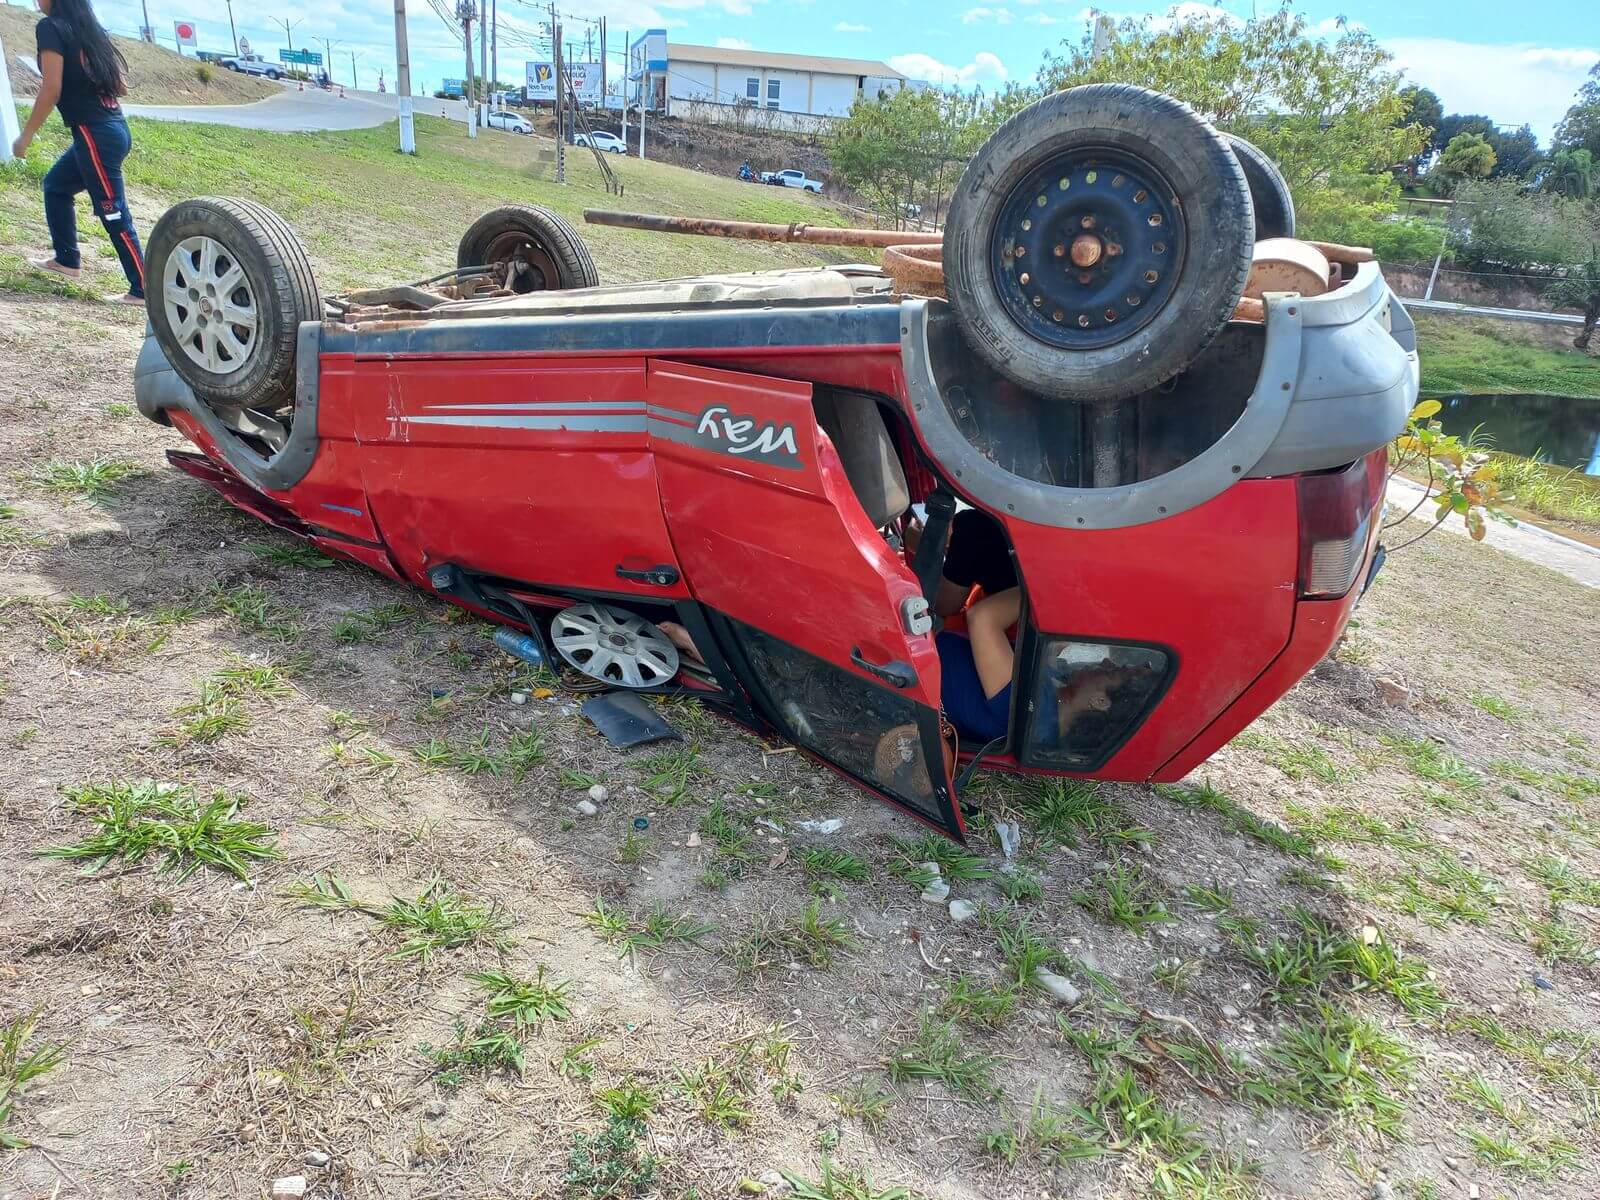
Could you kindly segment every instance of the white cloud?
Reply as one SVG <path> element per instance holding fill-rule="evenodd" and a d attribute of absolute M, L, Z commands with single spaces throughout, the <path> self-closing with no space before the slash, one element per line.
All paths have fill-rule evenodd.
<path fill-rule="evenodd" d="M 1483 113 L 1499 124 L 1514 126 L 1529 123 L 1542 142 L 1548 142 L 1590 68 L 1600 57 L 1595 51 L 1468 43 L 1444 38 L 1403 38 L 1383 40 L 1382 45 L 1395 55 L 1395 66 L 1405 71 L 1408 82 L 1429 88 L 1438 94 L 1447 112 Z"/>
<path fill-rule="evenodd" d="M 939 86 L 968 85 L 985 82 L 999 82 L 1009 78 L 1009 72 L 998 56 L 988 51 L 978 51 L 966 66 L 956 66 L 944 63 L 926 54 L 915 53 L 892 56 L 886 61 L 893 69 L 911 79 L 924 80 Z"/>
<path fill-rule="evenodd" d="M 1047 13 L 1041 12 L 1027 16 L 1025 19 L 1028 23 L 1043 26 L 1050 26 L 1060 24 L 1062 20 Z"/>
<path fill-rule="evenodd" d="M 872 31 L 869 26 L 845 21 L 840 21 L 834 25 L 834 31 L 842 33 L 868 33 Z"/>
<path fill-rule="evenodd" d="M 1013 19 L 1012 13 L 1006 8 L 973 7 L 963 13 L 961 19 L 963 24 L 990 23 L 1001 25 L 1009 25 Z"/>
<path fill-rule="evenodd" d="M 1363 23 L 1349 20 L 1341 16 L 1326 18 L 1308 26 L 1307 30 L 1313 37 L 1324 38 L 1335 38 L 1344 31 L 1361 31 L 1367 29 Z"/>
<path fill-rule="evenodd" d="M 721 37 L 716 40 L 715 45 L 720 48 L 738 50 L 751 50 L 751 44 L 742 39 L 734 37 Z"/>

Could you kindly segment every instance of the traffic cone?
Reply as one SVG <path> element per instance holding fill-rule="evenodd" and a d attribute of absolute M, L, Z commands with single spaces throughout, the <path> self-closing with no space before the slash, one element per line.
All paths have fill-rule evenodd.
<path fill-rule="evenodd" d="M 299 81 L 298 89 L 301 93 L 305 90 L 304 83 L 303 79 Z"/>
<path fill-rule="evenodd" d="M 339 94 L 340 98 L 345 98 L 345 89 L 343 85 L 340 86 Z"/>

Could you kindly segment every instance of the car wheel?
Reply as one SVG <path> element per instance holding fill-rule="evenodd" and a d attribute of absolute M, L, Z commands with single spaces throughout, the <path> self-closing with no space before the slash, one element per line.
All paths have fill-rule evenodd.
<path fill-rule="evenodd" d="M 1238 161 L 1217 132 L 1185 103 L 1133 85 L 1095 84 L 1055 93 L 1026 107 L 1001 126 L 968 164 L 951 199 L 943 261 L 949 301 L 967 341 L 997 372 L 1037 394 L 1060 399 L 1109 402 L 1146 391 L 1190 365 L 1229 319 L 1242 293 L 1252 261 L 1254 221 L 1249 190 Z"/>
<path fill-rule="evenodd" d="M 156 223 L 146 244 L 147 314 L 158 343 L 175 370 L 200 398 L 216 406 L 271 409 L 292 400 L 295 392 L 295 361 L 298 327 L 302 322 L 321 319 L 322 305 L 305 251 L 285 222 L 268 208 L 247 200 L 199 198 L 173 205 Z"/>
<path fill-rule="evenodd" d="M 276 81 L 280 79 L 280 73 L 275 70 L 268 70 L 266 73 L 267 78 L 271 80 Z"/>
<path fill-rule="evenodd" d="M 1223 137 L 1233 151 L 1244 173 L 1251 196 L 1255 219 L 1255 235 L 1257 240 L 1295 236 L 1295 215 L 1292 197 L 1287 183 L 1275 163 L 1255 145 L 1235 135 L 1224 133 Z"/>
<path fill-rule="evenodd" d="M 599 284 L 598 274 L 585 244 L 571 224 L 546 208 L 529 205 L 507 205 L 485 214 L 469 228 L 458 246 L 458 267 L 486 266 L 492 269 L 498 280 L 516 293 L 593 287 Z"/>

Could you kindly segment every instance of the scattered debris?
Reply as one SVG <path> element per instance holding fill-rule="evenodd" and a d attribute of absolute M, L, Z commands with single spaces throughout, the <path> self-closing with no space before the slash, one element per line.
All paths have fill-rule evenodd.
<path fill-rule="evenodd" d="M 1396 1200 L 1396 1194 L 1391 1184 L 1385 1179 L 1379 1178 L 1374 1181 L 1371 1189 L 1370 1200 Z"/>
<path fill-rule="evenodd" d="M 702 843 L 700 835 L 698 831 L 692 831 L 688 836 L 686 843 L 686 847 L 691 849 L 700 847 Z"/>
<path fill-rule="evenodd" d="M 317 1150 L 306 1151 L 303 1157 L 303 1162 L 306 1166 L 314 1168 L 323 1168 L 328 1166 L 331 1161 L 331 1157 L 327 1153 Z"/>
<path fill-rule="evenodd" d="M 1389 707 L 1401 708 L 1409 706 L 1411 695 L 1408 685 L 1402 681 L 1391 676 L 1378 676 L 1375 681 L 1379 696 L 1383 704 Z"/>
<path fill-rule="evenodd" d="M 921 899 L 926 902 L 941 905 L 949 898 L 951 887 L 941 879 L 936 878 L 924 888 L 921 894 Z"/>
<path fill-rule="evenodd" d="M 1549 991 L 1554 990 L 1555 985 L 1541 974 L 1535 973 L 1532 977 L 1532 983 L 1538 989 L 1544 991 Z"/>
<path fill-rule="evenodd" d="M 953 921 L 959 923 L 969 920 L 977 914 L 977 906 L 965 899 L 951 900 L 949 907 L 949 913 Z"/>
<path fill-rule="evenodd" d="M 299 1200 L 306 1194 L 308 1182 L 305 1176 L 296 1175 L 274 1179 L 271 1188 L 271 1200 Z"/>
<path fill-rule="evenodd" d="M 843 828 L 844 820 L 837 818 L 832 818 L 823 820 L 804 820 L 796 823 L 798 828 L 807 832 L 828 835 L 839 832 Z"/>
<path fill-rule="evenodd" d="M 1231 1021 L 1239 1019 L 1240 1015 L 1240 1010 L 1232 1004 L 1224 1004 L 1221 1009 L 1221 1013 L 1224 1018 Z"/>
<path fill-rule="evenodd" d="M 1020 846 L 1020 827 L 1017 822 L 997 821 L 994 826 L 1004 857 L 1008 862 L 1013 860 Z"/>
<path fill-rule="evenodd" d="M 609 798 L 609 792 L 606 786 L 600 783 L 596 783 L 588 788 L 588 797 L 597 804 L 606 802 Z"/>
<path fill-rule="evenodd" d="M 1060 1002 L 1070 1007 L 1078 1003 L 1081 998 L 1081 991 L 1067 979 L 1041 967 L 1035 970 L 1033 977 L 1035 983 Z"/>
<path fill-rule="evenodd" d="M 583 815 L 592 817 L 598 814 L 598 807 L 588 799 L 584 799 L 577 802 L 576 806 L 576 810 Z"/>
<path fill-rule="evenodd" d="M 615 692 L 585 700 L 580 707 L 583 716 L 592 722 L 613 746 L 623 749 L 664 740 L 682 740 L 680 736 L 643 697 L 631 692 Z"/>

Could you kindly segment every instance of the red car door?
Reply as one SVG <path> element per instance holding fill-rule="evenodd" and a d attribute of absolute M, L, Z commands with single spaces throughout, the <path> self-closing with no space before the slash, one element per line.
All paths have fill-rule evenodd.
<path fill-rule="evenodd" d="M 939 732 L 940 667 L 914 576 L 877 531 L 853 491 L 839 455 L 816 422 L 810 383 L 654 360 L 647 371 L 647 421 L 669 533 L 690 592 L 711 611 L 711 625 L 757 708 L 793 742 L 917 817 L 959 838 L 963 829 Z"/>

